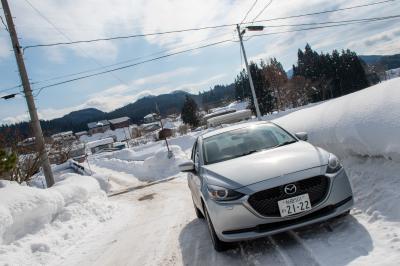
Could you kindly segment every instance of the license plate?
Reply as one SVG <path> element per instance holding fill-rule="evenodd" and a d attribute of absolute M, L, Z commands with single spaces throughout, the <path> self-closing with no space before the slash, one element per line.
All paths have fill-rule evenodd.
<path fill-rule="evenodd" d="M 283 217 L 300 213 L 311 209 L 311 205 L 310 201 L 309 196 L 308 194 L 303 194 L 298 196 L 278 201 L 279 210 L 280 210 L 281 217 Z"/>

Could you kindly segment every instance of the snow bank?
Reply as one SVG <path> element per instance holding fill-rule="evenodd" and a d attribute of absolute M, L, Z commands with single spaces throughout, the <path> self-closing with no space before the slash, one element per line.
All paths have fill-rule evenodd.
<path fill-rule="evenodd" d="M 45 190 L 26 186 L 22 186 L 14 182 L 4 181 L 0 181 L 0 243 L 9 243 L 29 233 L 32 233 L 40 229 L 45 224 L 50 222 L 54 217 L 60 213 L 65 206 L 74 202 L 86 202 L 91 195 L 102 195 L 98 183 L 95 179 L 85 176 L 81 176 L 74 174 L 68 174 L 65 180 L 55 184 L 52 188 Z"/>
<path fill-rule="evenodd" d="M 292 132 L 305 131 L 309 133 L 310 142 L 340 156 L 352 184 L 357 211 L 361 211 L 368 217 L 366 222 L 372 224 L 379 220 L 384 220 L 398 223 L 400 219 L 400 208 L 398 204 L 400 197 L 398 191 L 400 184 L 399 172 L 400 150 L 399 138 L 400 134 L 400 78 L 393 79 L 354 93 L 305 109 L 298 111 L 277 119 L 273 121 Z M 394 241 L 399 241 L 397 237 Z"/>
<path fill-rule="evenodd" d="M 0 265 L 30 265 L 45 264 L 61 254 L 63 250 L 75 244 L 83 234 L 90 232 L 90 225 L 95 225 L 110 220 L 115 207 L 108 200 L 105 193 L 100 189 L 98 181 L 91 177 L 69 173 L 63 175 L 62 181 L 58 182 L 52 187 L 48 189 L 42 189 L 20 185 L 14 182 L 6 181 L 0 181 Z"/>
<path fill-rule="evenodd" d="M 349 154 L 365 156 L 380 156 L 400 161 L 400 127 L 399 123 L 400 119 L 400 78 L 396 78 L 348 95 L 308 108 L 298 111 L 277 119 L 273 121 L 292 132 L 307 131 L 309 134 L 309 139 L 312 143 L 325 148 L 342 156 Z"/>
<path fill-rule="evenodd" d="M 187 159 L 187 156 L 178 145 L 171 145 L 170 148 L 173 153 L 173 157 L 168 158 L 167 148 L 165 147 L 158 148 L 151 156 L 149 156 L 142 161 L 133 161 L 107 157 L 109 158 L 102 157 L 94 158 L 91 162 L 98 167 L 107 168 L 117 172 L 127 173 L 141 181 L 153 181 L 158 180 L 178 174 L 180 172 L 178 166 L 180 164 Z M 121 154 L 124 155 L 128 154 L 131 152 L 126 152 Z M 124 157 L 122 155 L 118 158 Z"/>
<path fill-rule="evenodd" d="M 70 204 L 86 202 L 89 198 L 94 197 L 104 198 L 105 194 L 100 189 L 98 182 L 91 177 L 74 174 L 66 174 L 63 181 L 58 182 L 52 187 L 46 190 L 20 185 L 14 182 L 4 181 L 0 181 L 0 244 L 8 244 L 28 234 L 34 233 L 42 228 L 53 220 L 58 215 Z"/>

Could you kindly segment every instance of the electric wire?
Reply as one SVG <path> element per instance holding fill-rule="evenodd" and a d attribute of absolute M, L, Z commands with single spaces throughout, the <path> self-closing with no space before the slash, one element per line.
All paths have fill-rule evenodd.
<path fill-rule="evenodd" d="M 25 0 L 32 9 L 49 24 L 61 35 L 66 39 L 69 41 L 72 41 L 71 38 L 62 31 L 51 21 L 38 9 L 28 0 Z M 101 67 L 102 65 L 94 58 L 87 53 L 81 48 L 79 48 L 87 57 L 91 59 L 93 63 Z M 128 85 L 124 81 L 113 73 L 110 73 L 110 75 L 118 81 L 126 85 Z"/>
<path fill-rule="evenodd" d="M 400 16 L 400 15 L 395 15 L 397 16 L 391 16 L 390 18 L 380 19 L 374 19 L 368 20 L 356 21 L 345 23 L 340 23 L 332 25 L 326 25 L 300 29 L 288 30 L 283 31 L 273 32 L 258 34 L 250 35 L 246 41 L 254 37 L 264 36 L 280 34 L 286 33 L 297 32 L 312 30 L 319 29 L 329 28 L 346 26 L 356 24 L 372 22 L 381 21 L 389 19 L 399 18 Z"/>
<path fill-rule="evenodd" d="M 144 58 L 172 51 L 178 49 L 179 47 L 173 49 L 163 50 L 143 56 L 141 56 L 108 65 L 104 65 L 100 67 L 69 74 L 59 76 L 43 80 L 37 81 L 32 82 L 31 84 L 37 84 L 50 81 L 78 75 L 87 73 L 99 70 L 104 69 L 118 65 L 120 65 L 138 60 Z M 343 20 L 337 21 L 314 22 L 310 23 L 292 24 L 272 25 L 264 26 L 271 28 L 283 27 L 287 27 L 292 26 L 292 27 L 305 26 L 317 25 L 336 24 L 340 24 L 354 22 L 366 22 L 383 20 L 396 18 L 400 17 L 400 15 L 392 15 L 394 16 L 381 17 L 377 17 L 362 19 Z M 196 44 L 207 40 L 214 39 L 212 38 L 208 38 L 198 42 L 189 43 L 191 44 L 196 43 Z M 248 40 L 252 37 L 250 36 L 245 39 L 246 42 Z M 219 38 L 223 36 L 221 36 L 215 36 Z M 187 44 L 180 46 L 187 46 Z"/>
<path fill-rule="evenodd" d="M 2 89 L 0 90 L 0 94 L 1 93 L 12 90 L 22 87 L 22 85 L 17 85 L 15 86 L 10 88 Z"/>
<path fill-rule="evenodd" d="M 259 13 L 253 18 L 252 23 L 254 23 L 254 22 L 267 8 L 272 4 L 273 0 L 269 0 L 269 1 Z"/>
<path fill-rule="evenodd" d="M 1 23 L 2 23 L 6 31 L 9 32 L 9 30 L 5 22 L 4 21 L 2 16 L 0 16 Z"/>
<path fill-rule="evenodd" d="M 146 63 L 154 61 L 172 56 L 180 54 L 187 52 L 205 48 L 208 47 L 213 46 L 232 41 L 231 39 L 227 39 L 229 40 L 224 40 L 197 47 L 180 51 L 172 53 L 146 60 L 120 67 L 92 74 L 79 77 L 48 85 L 32 90 L 34 91 L 38 91 L 35 96 L 35 97 L 39 95 L 43 89 L 56 86 L 63 84 L 69 83 L 75 81 L 85 79 L 90 77 L 97 76 L 116 71 L 129 68 Z"/>
<path fill-rule="evenodd" d="M 235 26 L 239 23 L 233 23 L 231 24 L 226 24 L 193 28 L 182 29 L 178 30 L 173 30 L 161 32 L 148 33 L 119 36 L 105 38 L 101 38 L 85 40 L 81 40 L 65 42 L 61 42 L 42 44 L 28 45 L 22 47 L 24 51 L 30 48 L 45 47 L 49 47 L 63 45 L 71 45 L 83 43 L 89 43 L 103 41 L 107 41 L 133 38 L 167 34 L 188 32 L 193 31 L 212 29 Z M 315 12 L 303 14 L 287 16 L 261 20 L 250 22 L 253 23 L 272 21 L 289 19 L 303 17 L 317 15 L 342 11 L 349 10 L 387 3 L 396 1 L 398 0 L 386 0 L 364 4 L 347 7 Z M 248 23 L 242 23 L 245 24 L 250 24 Z"/>
<path fill-rule="evenodd" d="M 228 36 L 227 34 L 223 35 L 218 34 L 209 38 L 198 41 L 187 43 L 180 45 L 173 47 L 175 48 L 160 50 L 160 51 L 141 56 L 117 62 L 112 64 L 106 65 L 104 65 L 101 67 L 89 69 L 78 72 L 62 75 L 42 80 L 36 81 L 34 81 L 30 84 L 38 84 L 60 79 L 68 77 L 75 76 L 82 74 L 84 74 L 96 71 L 109 68 L 115 66 L 121 65 L 136 61 L 142 59 L 157 55 L 174 51 L 184 47 L 187 47 L 196 44 L 204 43 L 205 41 L 209 41 L 214 39 L 226 37 L 230 36 L 230 33 Z"/>
<path fill-rule="evenodd" d="M 44 86 L 34 90 L 39 90 L 36 96 L 40 93 L 43 89 L 56 86 L 67 83 L 95 76 L 98 76 L 107 73 L 124 69 L 132 67 L 157 60 L 168 57 L 183 53 L 200 49 L 220 44 L 228 42 L 236 42 L 230 38 L 226 40 L 220 41 L 197 47 L 176 52 L 157 57 L 132 64 L 112 69 L 80 77 L 60 82 Z M 249 39 L 256 37 L 272 35 L 287 33 L 304 31 L 320 29 L 337 27 L 346 26 L 354 24 L 358 24 L 366 22 L 372 22 L 378 20 L 372 20 L 368 21 L 357 21 L 348 23 L 344 23 L 332 25 L 326 25 L 315 27 L 304 28 L 300 29 L 288 30 L 276 32 L 272 32 L 261 34 L 257 34 L 249 36 Z M 400 18 L 400 15 L 396 16 Z"/>
<path fill-rule="evenodd" d="M 246 19 L 249 14 L 252 10 L 256 4 L 258 0 L 255 0 L 251 7 L 250 8 L 245 15 L 240 24 L 241 25 Z"/>

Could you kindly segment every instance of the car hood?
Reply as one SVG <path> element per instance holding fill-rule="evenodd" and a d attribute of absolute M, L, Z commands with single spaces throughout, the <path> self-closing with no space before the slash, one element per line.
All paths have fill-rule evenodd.
<path fill-rule="evenodd" d="M 224 185 L 230 188 L 234 189 L 272 178 L 321 166 L 327 164 L 329 154 L 324 150 L 314 146 L 307 142 L 299 141 L 298 142 L 284 146 L 251 154 L 247 156 L 240 157 L 217 163 L 203 166 L 204 171 L 209 183 L 217 185 Z"/>

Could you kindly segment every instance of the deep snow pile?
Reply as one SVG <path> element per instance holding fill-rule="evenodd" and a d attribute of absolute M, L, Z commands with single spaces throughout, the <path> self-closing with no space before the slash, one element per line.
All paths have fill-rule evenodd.
<path fill-rule="evenodd" d="M 380 265 L 395 265 L 395 262 L 400 260 L 400 207 L 398 203 L 400 199 L 399 189 L 400 185 L 400 144 L 399 140 L 400 132 L 400 77 L 368 88 L 318 105 L 313 107 L 301 110 L 275 120 L 276 123 L 293 132 L 305 131 L 309 133 L 309 141 L 339 155 L 341 159 L 352 184 L 355 201 L 355 209 L 352 213 L 363 226 L 367 228 L 369 234 L 373 236 L 374 247 L 369 250 L 359 262 L 360 265 L 375 264 L 378 260 Z M 367 238 L 360 239 L 366 243 Z"/>
<path fill-rule="evenodd" d="M 309 133 L 309 141 L 321 147 L 328 148 L 342 156 L 350 154 L 365 156 L 379 156 L 400 161 L 400 143 L 399 139 L 400 133 L 400 109 L 399 105 L 400 101 L 400 78 L 396 78 L 365 89 L 318 105 L 295 112 L 275 120 L 275 122 L 293 132 L 306 131 Z"/>
<path fill-rule="evenodd" d="M 187 159 L 187 155 L 182 150 L 180 146 L 174 145 L 169 146 L 172 153 L 172 157 L 168 158 L 167 148 L 160 146 L 151 147 L 153 148 L 158 147 L 152 154 L 148 156 L 142 161 L 133 161 L 129 159 L 134 157 L 135 153 L 134 151 L 117 152 L 106 156 L 108 157 L 99 157 L 91 159 L 91 163 L 98 167 L 111 169 L 115 172 L 121 172 L 129 174 L 134 178 L 144 182 L 158 180 L 175 175 L 179 173 L 178 165 Z"/>
<path fill-rule="evenodd" d="M 90 226 L 103 222 L 111 218 L 114 208 L 108 201 L 105 193 L 100 189 L 99 184 L 94 178 L 70 173 L 64 175 L 62 180 L 49 189 L 42 189 L 20 185 L 14 182 L 0 181 L 0 264 L 5 263 L 12 265 L 27 265 L 44 264 L 58 255 L 62 249 L 73 244 L 85 233 L 90 231 Z"/>
<path fill-rule="evenodd" d="M 125 141 L 126 139 L 130 139 L 130 133 L 132 128 L 124 127 L 126 128 L 118 128 L 114 130 L 107 130 L 106 132 L 93 134 L 92 136 L 85 135 L 80 137 L 80 141 L 85 142 L 89 142 L 98 140 L 111 137 L 116 138 L 117 141 Z"/>

